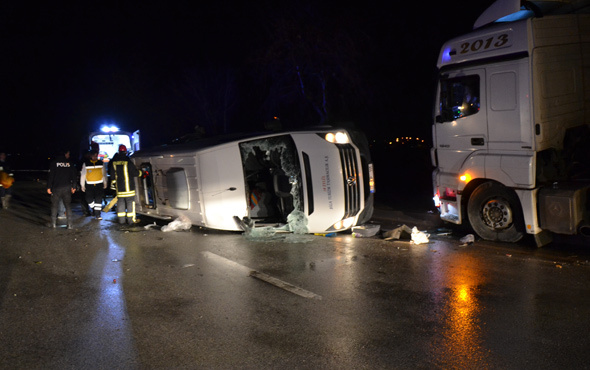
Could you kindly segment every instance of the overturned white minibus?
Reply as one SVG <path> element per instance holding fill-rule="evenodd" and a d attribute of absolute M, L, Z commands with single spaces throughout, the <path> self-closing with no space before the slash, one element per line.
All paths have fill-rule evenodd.
<path fill-rule="evenodd" d="M 242 230 L 244 222 L 255 227 L 271 226 L 297 233 L 324 233 L 345 230 L 368 221 L 373 213 L 374 183 L 373 170 L 366 138 L 362 133 L 351 130 L 320 129 L 311 131 L 293 131 L 252 136 L 237 135 L 196 140 L 192 142 L 156 147 L 136 152 L 132 157 L 136 166 L 142 170 L 143 176 L 137 179 L 136 205 L 137 213 L 157 218 L 172 219 L 185 216 L 195 225 L 220 230 Z"/>

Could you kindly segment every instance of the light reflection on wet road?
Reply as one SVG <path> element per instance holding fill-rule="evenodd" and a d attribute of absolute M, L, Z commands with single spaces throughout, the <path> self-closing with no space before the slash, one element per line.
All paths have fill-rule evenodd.
<path fill-rule="evenodd" d="M 485 284 L 485 279 L 482 275 L 482 271 L 478 271 L 476 263 L 471 257 L 461 256 L 452 262 L 461 268 L 450 270 L 439 268 L 433 270 L 443 274 L 443 283 L 439 288 L 443 296 L 441 301 L 442 329 L 439 341 L 433 348 L 434 352 L 434 357 L 444 365 L 452 363 L 461 368 L 488 368 L 492 365 L 488 362 L 488 353 L 483 347 L 481 315 L 482 305 L 478 300 L 480 294 L 478 290 L 481 285 Z"/>

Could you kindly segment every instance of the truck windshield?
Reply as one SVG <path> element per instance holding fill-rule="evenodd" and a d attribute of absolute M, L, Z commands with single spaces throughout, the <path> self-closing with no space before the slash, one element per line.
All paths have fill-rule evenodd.
<path fill-rule="evenodd" d="M 285 221 L 288 215 L 295 210 L 303 211 L 301 179 L 301 169 L 297 149 L 293 140 L 290 135 L 283 135 L 249 141 L 240 143 L 240 150 L 251 218 L 264 219 L 268 221 Z"/>
<path fill-rule="evenodd" d="M 478 75 L 471 75 L 445 79 L 441 79 L 440 86 L 440 113 L 444 121 L 449 121 L 475 114 L 479 112 L 480 106 L 480 81 Z"/>

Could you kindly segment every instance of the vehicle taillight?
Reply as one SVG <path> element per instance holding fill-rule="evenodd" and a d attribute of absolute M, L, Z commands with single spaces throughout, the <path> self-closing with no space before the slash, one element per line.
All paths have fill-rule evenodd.
<path fill-rule="evenodd" d="M 433 198 L 434 203 L 435 207 L 440 208 L 440 194 L 438 188 L 435 195 Z"/>

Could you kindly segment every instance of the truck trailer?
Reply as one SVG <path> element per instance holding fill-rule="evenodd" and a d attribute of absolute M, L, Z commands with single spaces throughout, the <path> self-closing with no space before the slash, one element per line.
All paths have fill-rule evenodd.
<path fill-rule="evenodd" d="M 140 150 L 130 157 L 144 175 L 137 179 L 136 204 L 137 213 L 157 218 L 172 219 L 183 217 L 190 220 L 193 225 L 219 230 L 240 231 L 247 227 L 269 227 L 276 230 L 298 233 L 328 233 L 342 231 L 369 221 L 373 212 L 374 184 L 373 169 L 366 138 L 362 133 L 351 130 L 319 129 L 308 131 L 275 132 L 267 134 L 231 135 L 200 139 L 189 142 Z"/>
<path fill-rule="evenodd" d="M 441 49 L 437 63 L 439 73 L 434 110 L 432 161 L 435 204 L 439 207 L 441 219 L 454 224 L 468 224 L 483 240 L 517 242 L 530 233 L 538 246 L 550 243 L 554 234 L 590 236 L 589 217 L 590 162 L 590 18 L 588 1 L 540 1 L 524 2 L 509 0 L 498 0 L 477 19 L 473 31 L 445 42 Z"/>

